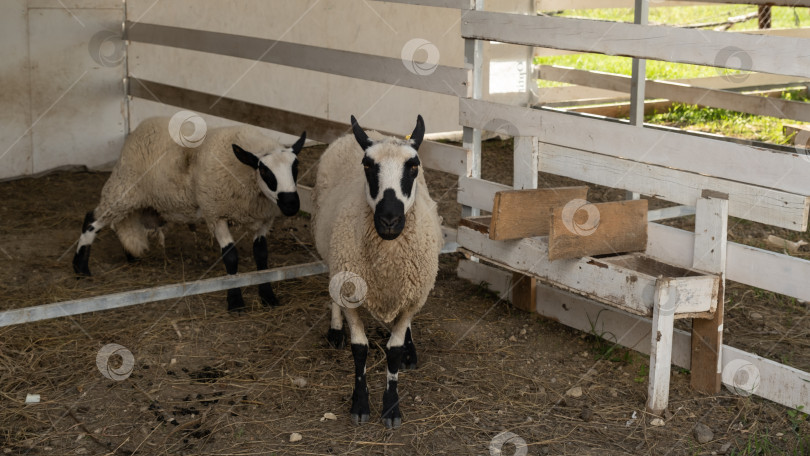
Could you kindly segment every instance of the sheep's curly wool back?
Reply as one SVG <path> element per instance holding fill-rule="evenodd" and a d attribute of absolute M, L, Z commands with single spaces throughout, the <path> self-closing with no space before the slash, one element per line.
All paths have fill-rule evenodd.
<path fill-rule="evenodd" d="M 364 307 L 378 320 L 389 323 L 404 311 L 417 312 L 424 305 L 437 277 L 439 254 L 443 244 L 443 237 L 436 203 L 430 198 L 423 171 L 418 174 L 414 206 L 406 215 L 405 229 L 395 240 L 382 240 L 375 230 L 372 211 L 365 197 L 365 178 L 361 161 L 365 153 L 352 136 L 348 135 L 332 143 L 323 154 L 319 166 L 314 194 L 316 213 L 313 224 L 316 248 L 328 265 L 332 276 L 340 271 L 350 271 L 362 277 L 369 286 Z M 376 132 L 367 132 L 375 142 L 402 141 L 386 137 Z"/>

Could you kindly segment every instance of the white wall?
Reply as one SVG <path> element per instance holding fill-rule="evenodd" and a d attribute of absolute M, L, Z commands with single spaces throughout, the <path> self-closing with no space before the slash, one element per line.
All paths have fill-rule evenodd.
<path fill-rule="evenodd" d="M 2 77 L 2 91 L 0 95 L 0 179 L 36 173 L 65 165 L 82 165 L 97 167 L 115 159 L 123 141 L 125 130 L 125 101 L 123 89 L 124 63 L 120 37 L 123 9 L 121 0 L 4 0 L 0 5 L 0 73 Z"/>

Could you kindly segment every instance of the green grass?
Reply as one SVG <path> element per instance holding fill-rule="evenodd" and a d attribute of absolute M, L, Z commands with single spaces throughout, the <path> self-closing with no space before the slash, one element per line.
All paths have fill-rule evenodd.
<path fill-rule="evenodd" d="M 650 23 L 673 25 L 685 25 L 719 21 L 727 18 L 757 11 L 756 6 L 723 5 L 719 6 L 695 6 L 650 8 Z M 596 54 L 579 54 L 534 58 L 535 64 L 564 66 L 595 71 L 601 71 L 630 76 L 632 59 L 628 57 L 608 56 Z M 646 76 L 650 79 L 680 79 L 715 76 L 741 73 L 736 70 L 649 60 L 647 64 Z M 810 25 L 810 15 L 807 8 L 798 9 L 789 7 L 772 7 L 772 20 L 773 28 L 793 28 Z M 594 10 L 567 10 L 559 16 L 576 17 L 612 21 L 633 22 L 633 10 L 628 8 Z M 757 28 L 757 20 L 753 19 L 742 23 L 735 24 L 731 30 L 753 30 Z M 563 85 L 559 83 L 540 80 L 539 87 L 551 87 Z"/>
<path fill-rule="evenodd" d="M 777 144 L 787 144 L 790 140 L 783 135 L 783 124 L 788 123 L 803 123 L 783 119 L 745 114 L 716 108 L 703 108 L 682 104 L 676 104 L 667 112 L 648 117 L 648 122 L 748 139 L 752 139 Z M 695 6 L 650 8 L 650 24 L 685 25 L 722 21 L 727 18 L 757 12 L 757 6 L 733 5 Z M 628 57 L 608 56 L 597 54 L 575 54 L 534 58 L 536 64 L 562 66 L 631 76 L 632 59 Z M 646 65 L 646 78 L 651 79 L 681 79 L 710 77 L 743 73 L 737 70 L 649 60 Z M 772 7 L 772 28 L 793 28 L 810 26 L 810 11 L 806 8 Z M 633 8 L 615 8 L 594 10 L 565 10 L 559 16 L 628 22 L 633 22 Z M 756 18 L 742 23 L 735 24 L 731 30 L 752 30 L 758 27 Z M 795 91 L 786 93 L 784 99 L 800 101 L 810 101 L 805 94 Z M 551 81 L 538 80 L 538 87 L 554 87 L 567 85 Z"/>

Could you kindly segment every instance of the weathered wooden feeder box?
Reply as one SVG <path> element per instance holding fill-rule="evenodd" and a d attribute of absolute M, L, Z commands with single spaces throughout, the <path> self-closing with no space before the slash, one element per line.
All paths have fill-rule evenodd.
<path fill-rule="evenodd" d="M 664 263 L 638 252 L 611 256 L 587 257 L 548 261 L 548 235 L 514 240 L 498 241 L 489 239 L 490 216 L 463 218 L 459 226 L 457 240 L 463 251 L 499 266 L 633 314 L 653 319 L 649 397 L 647 408 L 655 413 L 667 408 L 673 325 L 676 318 L 713 318 L 721 293 L 719 276 Z"/>

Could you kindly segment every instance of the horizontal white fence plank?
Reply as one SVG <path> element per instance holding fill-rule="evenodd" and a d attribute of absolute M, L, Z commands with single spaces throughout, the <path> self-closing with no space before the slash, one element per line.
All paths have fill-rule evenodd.
<path fill-rule="evenodd" d="M 0 327 L 98 311 L 106 310 L 169 299 L 180 299 L 189 296 L 235 288 L 325 273 L 329 270 L 323 262 L 308 263 L 240 274 L 216 277 L 192 282 L 167 285 L 88 298 L 4 311 L 0 313 Z"/>
<path fill-rule="evenodd" d="M 438 65 L 421 75 L 409 70 L 400 58 L 392 58 L 253 37 L 145 23 L 127 22 L 126 38 L 132 41 L 236 57 L 310 70 L 455 96 L 467 96 L 469 71 L 465 69 Z"/>
<path fill-rule="evenodd" d="M 633 8 L 635 5 L 635 0 L 536 0 L 536 7 L 538 11 L 554 11 L 574 9 L 591 9 L 614 8 Z M 686 1 L 672 3 L 676 0 L 656 0 L 649 3 L 651 8 L 658 7 L 684 6 L 705 4 L 704 2 Z"/>
<path fill-rule="evenodd" d="M 373 0 L 376 1 L 386 3 L 394 3 L 436 7 L 451 8 L 466 10 L 474 7 L 474 0 Z"/>
<path fill-rule="evenodd" d="M 476 178 L 463 177 L 459 179 L 457 195 L 457 200 L 461 205 L 491 212 L 493 207 L 494 196 L 498 191 L 515 190 L 510 186 Z"/>
<path fill-rule="evenodd" d="M 650 221 L 663 220 L 696 214 L 696 210 L 694 206 L 688 206 L 680 205 L 671 207 L 656 209 L 648 211 L 647 220 Z"/>
<path fill-rule="evenodd" d="M 591 151 L 611 156 L 703 174 L 804 195 L 810 194 L 810 162 L 797 153 L 783 153 L 761 148 L 652 128 L 640 128 L 621 122 L 606 122 L 596 118 L 544 109 L 536 109 L 506 105 L 471 99 L 460 99 L 460 123 L 465 126 L 492 130 L 500 124 L 499 133 L 538 137 L 542 142 Z"/>
<path fill-rule="evenodd" d="M 648 26 L 635 24 L 543 16 L 531 16 L 494 12 L 470 11 L 462 16 L 462 37 L 568 50 L 634 57 L 806 77 L 810 77 L 810 40 L 775 36 L 760 36 L 662 26 Z"/>
<path fill-rule="evenodd" d="M 538 313 L 568 326 L 589 333 L 594 330 L 606 340 L 648 355 L 651 347 L 650 340 L 651 323 L 649 319 L 629 314 L 583 297 L 537 283 L 536 309 Z M 759 376 L 759 385 L 753 394 L 794 409 L 802 406 L 806 411 L 810 406 L 810 374 L 727 345 L 723 345 L 722 357 L 723 367 L 731 373 L 742 366 L 751 366 Z M 503 295 L 511 285 L 511 273 L 480 263 L 463 260 L 459 267 L 459 276 L 475 283 L 487 282 L 491 290 Z M 675 328 L 673 340 L 672 364 L 687 369 L 691 368 L 691 338 L 689 333 Z"/>
<path fill-rule="evenodd" d="M 749 95 L 728 91 L 709 89 L 664 81 L 646 80 L 644 98 L 660 98 L 679 102 L 720 108 L 757 115 L 810 122 L 810 103 L 793 101 L 777 98 Z M 538 77 L 543 79 L 627 93 L 630 91 L 632 78 L 628 76 L 570 68 L 541 65 L 539 69 Z"/>
<path fill-rule="evenodd" d="M 618 188 L 690 206 L 695 205 L 703 190 L 711 190 L 729 194 L 729 215 L 766 224 L 798 231 L 806 231 L 810 205 L 810 197 L 765 188 L 660 166 L 646 164 L 566 147 L 541 143 L 539 162 L 541 171 L 577 179 L 614 188 Z"/>
<path fill-rule="evenodd" d="M 329 143 L 351 131 L 349 124 L 328 120 L 293 112 L 265 106 L 188 89 L 130 77 L 128 85 L 129 95 L 198 112 L 216 116 L 297 136 L 303 131 L 307 131 L 307 137 L 312 140 L 325 143 Z M 432 141 L 424 141 L 420 147 L 419 154 L 425 167 L 462 176 L 468 175 L 469 151 L 459 147 Z M 382 132 L 389 135 L 393 133 Z"/>
<path fill-rule="evenodd" d="M 726 279 L 810 302 L 810 283 L 807 279 L 810 275 L 810 261 L 729 241 L 727 246 Z M 648 243 L 646 254 L 665 262 L 682 267 L 692 267 L 693 260 L 694 233 L 676 228 L 654 223 L 648 223 Z"/>
<path fill-rule="evenodd" d="M 713 3 L 736 4 L 759 5 L 784 6 L 799 7 L 810 7 L 810 0 L 701 0 L 702 3 Z M 673 2 L 675 6 L 681 6 L 680 4 L 692 3 L 692 0 L 668 0 L 669 2 Z"/>

